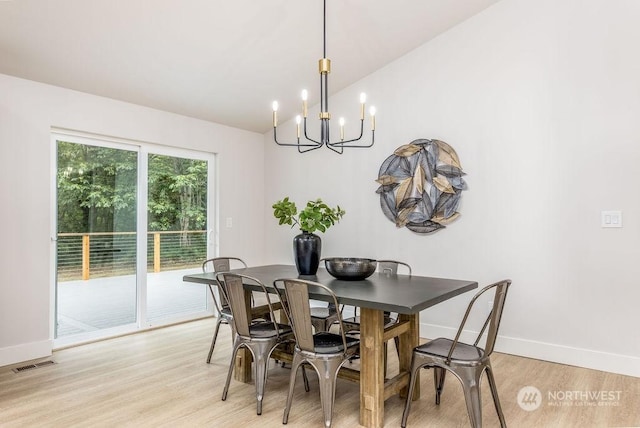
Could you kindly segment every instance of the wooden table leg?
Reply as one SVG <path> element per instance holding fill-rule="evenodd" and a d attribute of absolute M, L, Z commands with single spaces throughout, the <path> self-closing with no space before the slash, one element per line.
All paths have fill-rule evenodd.
<path fill-rule="evenodd" d="M 413 349 L 419 345 L 419 314 L 413 314 L 409 315 L 403 314 L 399 314 L 399 321 L 409 321 L 410 326 L 407 332 L 398 336 L 399 338 L 399 368 L 400 372 L 410 372 Z M 420 388 L 419 373 L 418 373 L 413 396 L 413 400 L 417 400 L 420 396 Z M 400 398 L 406 398 L 408 391 L 408 385 L 400 390 Z"/>
<path fill-rule="evenodd" d="M 250 383 L 252 379 L 252 356 L 250 352 L 247 348 L 243 347 L 238 350 L 237 356 L 235 362 L 234 375 L 234 379 L 241 382 L 246 383 Z"/>
<path fill-rule="evenodd" d="M 360 382 L 360 425 L 371 428 L 382 428 L 384 419 L 384 362 L 383 353 L 384 349 L 383 336 L 384 329 L 383 322 L 383 311 L 362 307 L 360 311 L 361 325 L 360 361 L 361 365 Z"/>

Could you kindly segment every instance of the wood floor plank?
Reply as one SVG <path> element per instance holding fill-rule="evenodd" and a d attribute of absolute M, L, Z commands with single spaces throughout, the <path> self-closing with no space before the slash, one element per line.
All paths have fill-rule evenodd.
<path fill-rule="evenodd" d="M 52 358 L 57 364 L 16 373 L 11 370 L 14 366 L 0 367 L 0 427 L 197 427 L 240 426 L 244 428 L 280 427 L 290 373 L 289 369 L 272 364 L 269 372 L 262 415 L 255 415 L 255 386 L 232 380 L 227 400 L 220 401 L 230 359 L 231 345 L 230 329 L 221 329 L 211 363 L 205 362 L 214 326 L 213 318 L 198 321 L 56 351 Z M 497 385 L 506 420 L 510 427 L 640 427 L 640 379 L 496 353 L 492 357 Z M 435 406 L 431 371 L 423 371 L 421 376 L 422 398 L 413 402 L 408 427 L 469 427 L 461 388 L 453 376 L 447 376 L 441 406 Z M 311 392 L 305 393 L 300 376 L 297 383 L 288 427 L 322 426 L 317 377 L 309 371 Z M 338 380 L 333 427 L 358 427 L 360 393 L 358 384 L 345 380 Z M 581 392 L 620 392 L 617 400 L 549 400 L 549 393 Z M 535 386 L 542 394 L 540 408 L 532 411 L 523 410 L 517 402 L 517 394 L 524 386 Z M 399 427 L 405 400 L 392 397 L 385 402 L 384 427 Z M 485 427 L 499 427 L 487 382 L 482 380 L 483 420 Z M 398 372 L 397 358 L 392 340 L 389 347 L 389 376 Z M 350 367 L 359 368 L 356 360 Z"/>

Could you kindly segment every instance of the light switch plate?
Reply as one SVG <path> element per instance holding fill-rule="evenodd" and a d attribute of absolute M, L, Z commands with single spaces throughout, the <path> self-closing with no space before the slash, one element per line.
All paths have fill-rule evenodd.
<path fill-rule="evenodd" d="M 622 211 L 601 211 L 601 226 L 604 228 L 622 228 Z"/>

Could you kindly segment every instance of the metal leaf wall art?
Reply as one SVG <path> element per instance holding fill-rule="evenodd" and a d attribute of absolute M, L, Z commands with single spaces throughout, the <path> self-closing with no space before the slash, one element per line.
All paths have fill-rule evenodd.
<path fill-rule="evenodd" d="M 443 228 L 461 215 L 457 211 L 462 191 L 467 188 L 458 156 L 454 149 L 442 140 L 418 139 L 399 147 L 382 164 L 376 182 L 381 184 L 376 191 L 380 196 L 380 203 L 383 212 L 388 219 L 395 223 L 398 228 L 405 227 L 416 233 L 431 233 Z"/>

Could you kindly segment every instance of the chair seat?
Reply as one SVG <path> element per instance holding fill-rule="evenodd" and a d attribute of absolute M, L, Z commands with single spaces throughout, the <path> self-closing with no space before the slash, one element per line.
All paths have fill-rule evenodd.
<path fill-rule="evenodd" d="M 328 332 L 320 332 L 313 335 L 314 343 L 314 352 L 321 354 L 326 354 L 341 353 L 345 351 L 341 335 Z M 355 345 L 359 344 L 359 339 L 351 336 L 345 336 L 346 340 L 347 348 L 350 348 Z"/>
<path fill-rule="evenodd" d="M 442 358 L 446 359 L 450 350 L 453 341 L 445 338 L 438 338 L 415 348 L 415 352 Z M 452 355 L 452 360 L 461 361 L 479 361 L 484 357 L 485 353 L 483 349 L 476 346 L 458 342 Z"/>
<path fill-rule="evenodd" d="M 250 325 L 249 330 L 252 337 L 259 338 L 269 338 L 273 337 L 286 335 L 292 333 L 292 329 L 291 326 L 284 324 L 277 324 L 279 330 L 274 329 L 274 323 L 269 321 L 262 322 L 258 322 Z"/>

